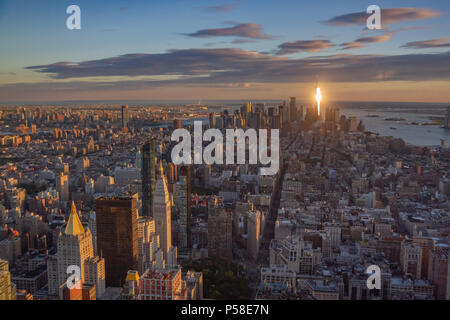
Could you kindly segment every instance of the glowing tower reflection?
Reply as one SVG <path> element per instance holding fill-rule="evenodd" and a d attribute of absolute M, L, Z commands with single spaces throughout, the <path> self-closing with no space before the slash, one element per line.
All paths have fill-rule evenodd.
<path fill-rule="evenodd" d="M 316 92 L 317 109 L 317 115 L 319 118 L 320 114 L 320 104 L 322 99 L 321 90 L 319 87 L 317 87 Z"/>

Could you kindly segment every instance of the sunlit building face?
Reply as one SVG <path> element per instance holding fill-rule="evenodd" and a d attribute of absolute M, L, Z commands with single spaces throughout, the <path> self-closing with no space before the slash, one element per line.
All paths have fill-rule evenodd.
<path fill-rule="evenodd" d="M 322 99 L 321 90 L 319 87 L 316 89 L 316 93 L 317 109 L 317 115 L 320 116 L 320 104 Z"/>

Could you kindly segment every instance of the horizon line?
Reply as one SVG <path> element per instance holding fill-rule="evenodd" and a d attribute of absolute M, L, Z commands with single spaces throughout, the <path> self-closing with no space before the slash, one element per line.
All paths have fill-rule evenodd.
<path fill-rule="evenodd" d="M 200 106 L 208 102 L 229 102 L 233 103 L 250 102 L 278 102 L 289 101 L 289 97 L 285 99 L 135 99 L 137 100 L 129 99 L 116 99 L 112 100 L 102 99 L 95 99 L 77 100 L 73 99 L 69 100 L 38 100 L 33 102 L 33 100 L 17 101 L 0 101 L 0 106 L 4 106 L 40 104 L 75 103 L 118 103 L 118 104 L 126 102 L 135 103 L 148 102 L 146 103 L 167 102 L 193 104 L 195 103 Z M 324 104 L 339 103 L 399 103 L 432 104 L 440 104 L 444 105 L 448 104 L 450 107 L 450 102 L 420 101 L 392 100 L 332 100 Z M 313 101 L 296 99 L 297 103 L 310 103 Z"/>

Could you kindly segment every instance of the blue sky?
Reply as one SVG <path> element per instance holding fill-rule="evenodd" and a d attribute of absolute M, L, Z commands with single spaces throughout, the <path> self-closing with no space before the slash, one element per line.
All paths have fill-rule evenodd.
<path fill-rule="evenodd" d="M 359 86 L 368 85 L 355 97 L 366 97 L 374 81 L 382 81 L 376 87 L 385 88 L 393 81 L 399 89 L 397 95 L 390 89 L 384 100 L 421 100 L 420 96 L 414 97 L 405 94 L 412 89 L 434 87 L 435 98 L 427 96 L 422 100 L 450 101 L 450 95 L 445 92 L 450 80 L 449 70 L 430 65 L 429 60 L 449 65 L 450 2 L 445 0 L 411 1 L 376 1 L 366 2 L 358 0 L 334 1 L 327 0 L 317 1 L 255 1 L 251 0 L 225 1 L 179 0 L 174 1 L 94 0 L 0 0 L 0 101 L 9 101 L 21 98 L 41 100 L 55 97 L 79 100 L 79 96 L 102 99 L 112 96 L 116 98 L 169 98 L 167 91 L 179 98 L 228 97 L 234 94 L 238 98 L 282 98 L 296 87 L 306 89 L 307 77 L 295 77 L 289 72 L 272 77 L 262 74 L 257 77 L 245 76 L 254 69 L 246 69 L 243 57 L 251 64 L 255 61 L 249 58 L 250 52 L 257 52 L 261 65 L 268 66 L 266 73 L 281 70 L 291 70 L 308 75 L 313 83 L 316 77 L 327 83 L 337 99 L 356 94 L 344 89 L 353 80 L 336 76 L 331 72 L 306 67 L 304 62 L 313 57 L 322 57 L 335 64 L 355 64 L 351 69 Z M 389 23 L 381 31 L 367 31 L 361 23 L 349 25 L 325 23 L 335 17 L 365 11 L 369 4 L 379 5 L 383 10 L 413 8 L 404 12 L 411 19 L 403 19 L 391 11 L 382 12 L 382 22 L 385 14 Z M 371 62 L 364 55 L 387 57 L 381 63 L 388 68 L 398 68 L 405 61 L 404 68 L 370 77 L 361 77 L 362 69 L 355 65 Z M 66 25 L 66 9 L 71 3 L 81 7 L 82 30 L 67 30 Z M 116 59 L 112 67 L 118 72 L 100 68 L 104 60 L 131 54 L 146 54 L 138 59 L 143 67 L 140 73 L 136 60 L 125 59 L 116 66 Z M 405 70 L 414 69 L 414 65 L 407 65 L 411 54 L 420 55 L 415 73 Z M 84 68 L 54 65 L 61 62 L 80 63 L 89 62 Z M 202 66 L 200 72 L 195 69 L 201 58 L 211 62 L 207 67 Z M 352 60 L 338 60 L 329 57 L 343 54 L 351 56 Z M 239 61 L 222 65 L 230 57 Z M 178 54 L 169 54 L 173 50 L 183 50 Z M 392 57 L 400 57 L 404 60 L 395 59 L 395 66 Z M 256 72 L 262 68 L 255 63 Z M 374 88 L 373 96 L 380 96 Z M 192 87 L 186 95 L 186 86 Z M 228 32 L 235 36 L 222 36 Z M 173 65 L 180 64 L 180 71 Z M 438 55 L 436 60 L 430 55 Z M 223 76 L 229 70 L 234 71 Z M 431 76 L 437 70 L 436 77 Z M 211 77 L 209 82 L 204 77 Z"/>

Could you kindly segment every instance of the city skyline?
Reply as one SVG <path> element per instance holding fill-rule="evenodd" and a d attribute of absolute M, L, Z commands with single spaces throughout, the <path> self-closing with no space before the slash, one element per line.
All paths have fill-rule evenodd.
<path fill-rule="evenodd" d="M 274 301 L 293 301 L 295 309 L 314 300 L 427 300 L 450 300 L 450 63 L 450 1 L 444 0 L 378 1 L 370 4 L 355 0 L 340 1 L 172 0 L 75 0 L 0 0 L 0 255 L 0 301 L 5 300 L 185 300 L 172 306 L 159 303 L 149 313 L 160 311 L 172 319 L 181 316 L 276 315 L 288 309 L 274 310 Z"/>
<path fill-rule="evenodd" d="M 98 1 L 94 3 L 80 0 L 75 3 L 64 1 L 56 3 L 49 1 L 0 1 L 0 36 L 5 44 L 0 49 L 0 102 L 83 100 L 218 100 L 225 99 L 276 100 L 291 96 L 314 102 L 314 83 L 319 82 L 324 93 L 323 104 L 332 101 L 364 101 L 449 102 L 450 67 L 450 41 L 447 37 L 450 4 L 444 0 L 426 1 L 379 1 L 375 4 L 381 7 L 382 30 L 367 30 L 365 26 L 369 15 L 365 13 L 368 5 L 358 1 L 309 3 L 294 1 L 261 4 L 254 1 L 167 1 L 163 3 L 140 1 Z M 81 7 L 81 30 L 67 30 L 66 25 L 66 9 L 71 3 Z"/>
<path fill-rule="evenodd" d="M 261 103 L 245 102 L 238 109 L 210 108 L 206 105 L 148 106 L 66 106 L 0 107 L 0 300 L 242 300 L 450 300 L 450 240 L 449 236 L 450 150 L 447 144 L 450 108 L 435 108 L 434 113 L 445 117 L 430 117 L 430 109 L 420 116 L 423 107 L 401 111 L 404 118 L 392 117 L 393 109 L 359 114 L 360 110 L 321 106 L 304 106 L 291 96 L 289 101 L 277 106 Z M 174 132 L 181 129 L 196 142 L 199 132 L 214 133 L 214 142 L 224 133 L 237 145 L 237 161 L 177 163 L 172 159 L 177 144 L 172 137 Z M 265 161 L 251 161 L 266 148 L 260 141 L 270 129 L 270 158 L 279 159 L 275 174 L 264 175 Z M 248 162 L 240 160 L 242 135 L 249 137 Z M 223 146 L 213 151 L 219 159 L 229 154 Z M 414 140 L 391 136 L 390 132 L 409 133 Z M 206 154 L 195 147 L 184 154 Z M 420 146 L 421 135 L 427 135 L 430 142 Z M 252 131 L 259 134 L 259 145 L 256 149 Z"/>

